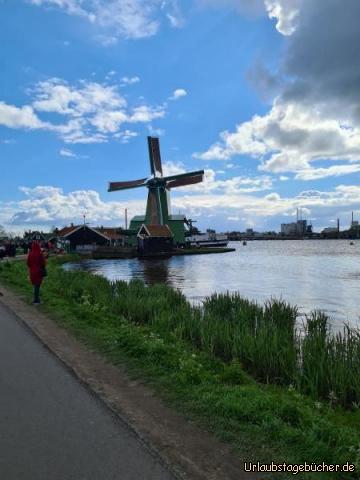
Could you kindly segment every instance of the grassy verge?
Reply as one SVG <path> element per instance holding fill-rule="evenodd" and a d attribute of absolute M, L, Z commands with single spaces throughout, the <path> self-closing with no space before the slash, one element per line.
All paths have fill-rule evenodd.
<path fill-rule="evenodd" d="M 360 412 L 356 398 L 360 371 L 357 364 L 358 344 L 352 331 L 350 338 L 342 336 L 335 338 L 328 334 L 325 316 L 315 312 L 309 320 L 304 337 L 299 338 L 294 331 L 295 309 L 279 302 L 259 306 L 233 295 L 208 298 L 203 310 L 192 308 L 181 294 L 163 285 L 145 287 L 140 281 L 110 283 L 106 279 L 81 272 L 65 272 L 60 267 L 61 260 L 53 259 L 48 266 L 48 276 L 42 288 L 43 308 L 81 340 L 100 352 L 114 363 L 125 363 L 132 373 L 151 383 L 161 396 L 223 440 L 231 443 L 245 461 L 256 460 L 296 463 L 310 462 L 340 464 L 352 461 L 360 471 Z M 0 281 L 31 298 L 31 291 L 24 262 L 0 263 Z M 302 473 L 301 478 L 358 478 L 357 474 L 338 475 L 314 473 L 306 475 Z M 349 370 L 346 374 L 350 359 L 356 371 Z M 346 380 L 350 376 L 353 387 Z M 335 395 L 333 388 L 340 388 Z"/>

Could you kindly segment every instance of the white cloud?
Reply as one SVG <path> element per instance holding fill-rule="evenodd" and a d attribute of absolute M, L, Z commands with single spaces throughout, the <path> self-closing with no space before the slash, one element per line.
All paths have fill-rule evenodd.
<path fill-rule="evenodd" d="M 133 138 L 137 137 L 139 134 L 136 132 L 127 129 L 124 131 L 119 132 L 114 135 L 115 138 L 120 139 L 121 143 L 126 144 Z"/>
<path fill-rule="evenodd" d="M 228 160 L 244 154 L 257 160 L 260 170 L 275 173 L 295 172 L 297 180 L 310 180 L 356 173 L 359 168 L 353 164 L 360 161 L 360 97 L 358 85 L 360 76 L 359 52 L 354 46 L 360 42 L 360 33 L 357 20 L 360 14 L 360 3 L 356 0 L 348 0 L 345 7 L 337 0 L 264 0 L 268 15 L 277 21 L 277 29 L 288 37 L 279 64 L 269 76 L 270 82 L 278 94 L 267 114 L 254 116 L 250 120 L 237 125 L 233 130 L 220 133 L 219 140 L 215 142 L 205 151 L 194 155 L 205 160 Z M 318 160 L 334 161 L 342 164 L 324 168 L 315 168 Z M 244 3 L 240 0 L 233 0 L 233 6 Z M 265 84 L 261 78 L 258 82 L 261 89 Z"/>
<path fill-rule="evenodd" d="M 211 169 L 205 169 L 204 180 L 203 182 L 193 185 L 185 186 L 176 188 L 174 191 L 178 192 L 201 193 L 217 192 L 225 194 L 250 193 L 270 190 L 272 187 L 272 181 L 271 177 L 265 175 L 261 176 L 253 177 L 238 176 L 223 180 L 218 180 L 215 171 Z M 164 176 L 181 174 L 188 171 L 182 162 L 176 162 L 168 161 L 163 164 L 163 168 Z"/>
<path fill-rule="evenodd" d="M 113 223 L 120 222 L 124 216 L 124 209 L 128 206 L 133 214 L 142 213 L 145 206 L 145 201 L 131 201 L 126 203 L 114 201 L 104 202 L 96 191 L 90 190 L 81 190 L 70 192 L 66 195 L 61 188 L 50 186 L 38 186 L 34 188 L 20 187 L 20 191 L 25 195 L 25 199 L 18 202 L 12 202 L 6 205 L 7 209 L 6 215 L 1 215 L 1 221 L 5 224 L 14 226 L 21 225 L 25 227 L 28 225 L 40 225 L 49 226 L 54 224 L 61 226 L 73 222 L 75 223 L 81 221 L 83 214 L 86 213 L 87 220 L 92 223 Z"/>
<path fill-rule="evenodd" d="M 31 4 L 39 6 L 50 6 L 61 9 L 71 15 L 75 15 L 87 20 L 95 26 L 106 32 L 106 34 L 97 35 L 101 42 L 105 46 L 115 44 L 118 38 L 139 39 L 153 36 L 158 32 L 163 18 L 169 20 L 172 25 L 178 27 L 182 24 L 182 16 L 176 1 L 150 0 L 64 0 L 28 0 Z"/>
<path fill-rule="evenodd" d="M 183 97 L 187 96 L 187 91 L 184 89 L 179 88 L 174 91 L 171 97 L 169 97 L 169 100 L 171 100 L 175 101 Z"/>
<path fill-rule="evenodd" d="M 140 78 L 137 76 L 130 77 L 126 76 L 125 76 L 123 77 L 122 77 L 121 81 L 123 85 L 132 85 L 137 83 L 140 82 Z"/>
<path fill-rule="evenodd" d="M 186 171 L 184 164 L 181 162 L 166 161 L 165 163 L 164 161 L 162 165 L 163 169 L 163 175 L 166 176 L 170 176 L 185 173 Z"/>
<path fill-rule="evenodd" d="M 69 114 L 75 117 L 79 117 L 83 114 L 93 113 L 99 110 L 112 110 L 126 107 L 127 103 L 124 97 L 119 94 L 115 85 L 110 86 L 92 82 L 83 82 L 77 87 L 69 85 L 66 81 L 54 78 L 43 82 L 40 82 L 35 90 L 37 99 L 33 103 L 34 109 L 38 111 L 53 112 L 60 114 Z"/>
<path fill-rule="evenodd" d="M 0 125 L 10 128 L 40 129 L 48 127 L 47 124 L 43 122 L 39 119 L 31 106 L 24 106 L 19 108 L 15 106 L 0 102 Z"/>
<path fill-rule="evenodd" d="M 163 1 L 161 5 L 161 10 L 163 10 L 170 24 L 173 28 L 180 28 L 184 25 L 185 21 L 180 9 L 178 0 L 163 0 Z"/>
<path fill-rule="evenodd" d="M 137 123 L 139 122 L 144 123 L 148 123 L 155 119 L 163 118 L 166 112 L 164 106 L 151 107 L 145 105 L 134 108 L 131 114 L 127 120 L 132 123 Z"/>
<path fill-rule="evenodd" d="M 271 19 L 276 19 L 276 27 L 279 32 L 286 36 L 290 35 L 294 33 L 296 29 L 299 12 L 303 0 L 264 0 L 265 4 L 268 14 Z"/>
<path fill-rule="evenodd" d="M 312 162 L 325 159 L 335 160 L 356 161 L 360 160 L 360 128 L 344 128 L 342 120 L 325 116 L 315 107 L 305 107 L 298 103 L 285 103 L 276 99 L 270 112 L 262 117 L 256 115 L 249 121 L 239 125 L 234 133 L 226 131 L 220 134 L 221 141 L 212 145 L 207 151 L 195 156 L 204 160 L 227 160 L 238 155 L 247 155 L 262 161 L 261 170 L 275 173 L 288 172 L 300 172 L 309 169 Z M 341 172 L 346 173 L 344 167 Z M 351 169 L 347 170 L 351 173 Z"/>
<path fill-rule="evenodd" d="M 10 128 L 42 129 L 55 132 L 67 143 L 99 143 L 106 142 L 112 136 L 122 131 L 123 124 L 149 123 L 155 119 L 164 118 L 166 111 L 166 104 L 158 106 L 150 106 L 145 104 L 134 107 L 129 106 L 127 100 L 120 93 L 116 85 L 103 84 L 96 82 L 82 81 L 74 86 L 65 81 L 57 78 L 51 78 L 36 85 L 35 89 L 29 92 L 34 97 L 31 105 L 16 107 L 0 101 L 0 124 Z M 43 122 L 39 116 L 44 113 L 52 115 L 52 121 Z M 127 135 L 127 141 L 136 135 Z"/>
<path fill-rule="evenodd" d="M 266 12 L 270 19 L 276 20 L 276 29 L 282 34 L 287 36 L 293 34 L 296 29 L 299 12 L 301 5 L 305 0 L 197 0 L 197 3 L 204 7 L 234 8 L 238 12 L 241 14 L 260 15 Z"/>
<path fill-rule="evenodd" d="M 153 127 L 150 123 L 150 125 L 148 125 L 148 130 L 151 136 L 155 136 L 159 137 L 165 134 L 165 130 L 161 128 L 157 128 Z"/>
<path fill-rule="evenodd" d="M 332 191 L 325 192 L 314 190 L 303 191 L 297 196 L 284 198 L 275 192 L 262 196 L 245 191 L 226 189 L 223 184 L 221 189 L 208 192 L 201 191 L 185 192 L 181 188 L 178 195 L 172 195 L 173 212 L 179 209 L 189 217 L 212 218 L 211 225 L 216 221 L 221 229 L 226 218 L 240 219 L 243 225 L 251 226 L 260 225 L 272 219 L 272 228 L 280 229 L 280 217 L 292 217 L 297 208 L 301 208 L 308 217 L 315 218 L 318 226 L 329 224 L 330 220 L 336 218 L 350 218 L 351 210 L 360 211 L 360 185 L 340 185 Z M 71 223 L 82 222 L 84 212 L 88 221 L 94 225 L 98 224 L 119 225 L 123 222 L 125 208 L 129 208 L 130 216 L 144 213 L 146 202 L 146 192 L 142 200 L 130 200 L 118 201 L 110 194 L 105 201 L 98 192 L 91 190 L 80 190 L 66 193 L 60 188 L 49 186 L 38 186 L 34 188 L 20 187 L 25 199 L 14 202 L 0 202 L 0 222 L 9 230 L 38 227 L 45 228 L 55 225 L 62 226 Z"/>
<path fill-rule="evenodd" d="M 61 156 L 76 158 L 77 156 L 77 155 L 73 153 L 70 149 L 62 148 L 59 153 L 60 153 Z"/>
<path fill-rule="evenodd" d="M 301 180 L 313 180 L 330 177 L 336 177 L 354 173 L 360 172 L 360 164 L 354 164 L 350 165 L 337 165 L 326 168 L 312 168 L 303 170 L 298 172 L 295 178 Z"/>
<path fill-rule="evenodd" d="M 32 4 L 38 6 L 46 5 L 48 6 L 52 6 L 64 9 L 67 13 L 81 16 L 86 18 L 92 22 L 95 20 L 94 14 L 89 12 L 82 8 L 81 4 L 83 3 L 82 0 L 27 0 Z"/>

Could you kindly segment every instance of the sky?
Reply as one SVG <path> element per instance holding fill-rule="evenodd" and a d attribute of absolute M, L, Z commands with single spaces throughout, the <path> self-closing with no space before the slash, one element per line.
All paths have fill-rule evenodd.
<path fill-rule="evenodd" d="M 218 231 L 254 229 L 259 231 L 280 230 L 280 224 L 293 221 L 298 207 L 316 231 L 335 225 L 338 217 L 342 228 L 349 227 L 352 210 L 356 219 L 360 217 L 360 28 L 360 2 L 355 0 L 0 0 L 0 222 L 9 232 L 20 233 L 28 228 L 45 230 L 85 221 L 94 226 L 104 225 L 123 226 L 126 207 L 129 217 L 145 213 L 147 193 L 146 188 L 107 193 L 108 182 L 140 179 L 150 175 L 146 136 L 159 136 L 164 172 L 173 174 L 199 169 L 205 169 L 205 181 L 201 184 L 174 189 L 171 193 L 172 213 L 182 213 L 196 221 L 200 229 L 214 228 Z"/>

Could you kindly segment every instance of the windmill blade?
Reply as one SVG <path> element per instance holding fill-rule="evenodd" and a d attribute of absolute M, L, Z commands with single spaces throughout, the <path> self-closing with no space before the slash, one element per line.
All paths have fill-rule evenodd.
<path fill-rule="evenodd" d="M 167 184 L 166 188 L 170 189 L 178 187 L 190 185 L 200 183 L 203 181 L 203 176 L 198 175 L 193 177 L 180 179 L 178 180 L 173 180 L 168 183 Z"/>
<path fill-rule="evenodd" d="M 204 172 L 205 171 L 201 170 L 200 171 L 192 172 L 166 177 L 163 179 L 166 180 L 166 188 L 171 189 L 177 187 L 185 186 L 199 183 L 203 182 Z"/>
<path fill-rule="evenodd" d="M 162 164 L 161 160 L 160 151 L 159 139 L 155 137 L 148 137 L 148 140 L 149 154 L 151 171 L 153 175 L 158 176 L 163 176 Z"/>
<path fill-rule="evenodd" d="M 112 192 L 114 191 L 130 189 L 139 187 L 146 186 L 146 181 L 148 180 L 147 178 L 143 178 L 138 180 L 121 182 L 109 182 L 109 185 L 108 192 Z"/>

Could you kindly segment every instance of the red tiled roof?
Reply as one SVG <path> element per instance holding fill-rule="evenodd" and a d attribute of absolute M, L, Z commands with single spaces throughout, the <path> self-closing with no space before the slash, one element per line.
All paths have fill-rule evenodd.
<path fill-rule="evenodd" d="M 78 228 L 78 226 L 71 226 L 69 227 L 65 227 L 58 231 L 53 234 L 58 237 L 63 237 L 67 235 Z"/>
<path fill-rule="evenodd" d="M 94 228 L 96 231 L 104 235 L 110 239 L 112 240 L 116 240 L 122 238 L 122 231 L 116 228 Z"/>
<path fill-rule="evenodd" d="M 117 240 L 121 238 L 122 238 L 121 230 L 116 228 L 94 228 L 87 225 L 86 224 L 86 228 L 88 228 L 103 236 L 107 237 L 110 240 Z M 80 227 L 82 226 L 78 226 L 74 225 L 75 226 L 65 227 L 63 228 L 56 233 L 54 233 L 54 236 L 59 237 L 64 237 L 70 234 Z"/>
<path fill-rule="evenodd" d="M 172 237 L 172 233 L 168 226 L 166 225 L 148 224 L 150 225 L 144 225 L 145 229 L 147 230 L 151 237 Z"/>

